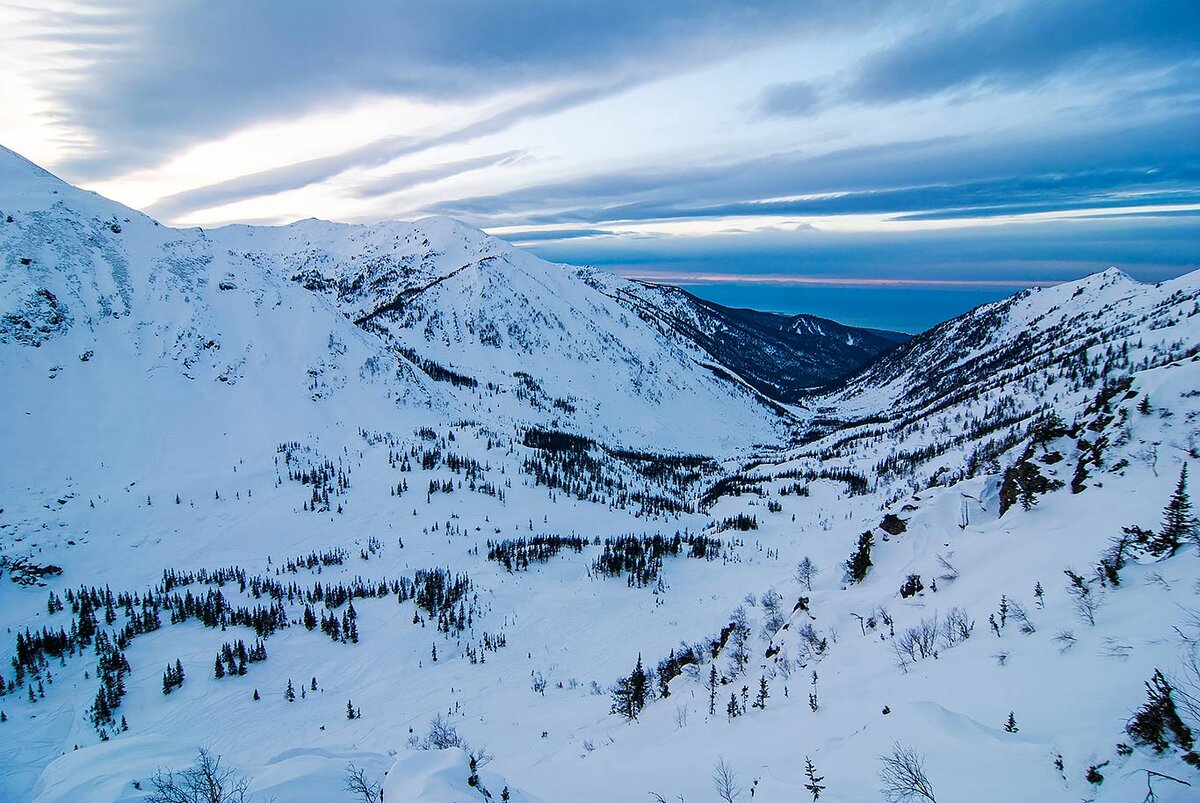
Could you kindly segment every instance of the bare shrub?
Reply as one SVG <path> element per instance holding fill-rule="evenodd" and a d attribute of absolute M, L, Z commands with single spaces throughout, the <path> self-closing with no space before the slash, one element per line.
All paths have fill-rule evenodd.
<path fill-rule="evenodd" d="M 731 767 L 722 756 L 718 762 L 712 774 L 712 782 L 719 797 L 727 803 L 734 803 L 743 791 L 737 782 L 736 775 Z"/>
<path fill-rule="evenodd" d="M 467 742 L 458 733 L 455 725 L 440 713 L 429 723 L 429 732 L 420 746 L 424 749 L 443 749 L 454 747 L 467 748 Z"/>
<path fill-rule="evenodd" d="M 936 803 L 932 784 L 929 780 L 923 767 L 924 759 L 914 751 L 894 743 L 890 753 L 879 757 L 882 766 L 879 771 L 882 795 L 890 803 L 910 803 L 923 800 Z"/>
<path fill-rule="evenodd" d="M 1068 579 L 1067 591 L 1071 598 L 1075 612 L 1084 621 L 1091 626 L 1095 626 L 1095 616 L 1100 601 L 1097 594 L 1085 579 L 1068 568 L 1064 572 Z"/>
<path fill-rule="evenodd" d="M 382 784 L 377 781 L 373 781 L 367 778 L 365 770 L 355 767 L 353 763 L 349 763 L 346 768 L 344 776 L 344 789 L 352 794 L 362 803 L 382 803 Z"/>
<path fill-rule="evenodd" d="M 215 756 L 205 748 L 200 748 L 195 763 L 187 769 L 176 771 L 158 770 L 150 781 L 153 788 L 147 799 L 148 803 L 243 803 L 247 800 L 248 780 L 235 770 L 221 767 L 221 756 Z"/>
<path fill-rule="evenodd" d="M 958 606 L 951 608 L 947 613 L 942 623 L 942 636 L 944 645 L 949 648 L 962 641 L 969 639 L 973 631 L 974 621 L 970 619 L 966 611 Z"/>
<path fill-rule="evenodd" d="M 1017 623 L 1021 633 L 1026 634 L 1032 634 L 1036 632 L 1036 628 L 1027 611 L 1019 602 L 1012 600 L 1009 603 L 1009 615 L 1011 619 Z"/>

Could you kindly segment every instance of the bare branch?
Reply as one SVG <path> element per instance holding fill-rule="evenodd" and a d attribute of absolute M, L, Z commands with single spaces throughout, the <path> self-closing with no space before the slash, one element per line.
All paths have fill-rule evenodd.
<path fill-rule="evenodd" d="M 882 795 L 890 803 L 910 803 L 923 800 L 936 803 L 932 785 L 925 772 L 922 757 L 912 750 L 893 743 L 892 751 L 888 754 L 878 757 L 882 764 L 879 774 Z"/>

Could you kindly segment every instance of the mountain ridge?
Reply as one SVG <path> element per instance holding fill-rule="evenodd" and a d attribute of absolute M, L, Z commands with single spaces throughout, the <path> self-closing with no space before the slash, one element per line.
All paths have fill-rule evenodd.
<path fill-rule="evenodd" d="M 0 711 L 0 798 L 48 803 L 142 803 L 158 770 L 187 768 L 203 744 L 246 779 L 253 800 L 344 801 L 348 764 L 393 797 L 466 802 L 507 788 L 512 802 L 712 799 L 711 766 L 725 766 L 764 803 L 806 798 L 805 757 L 833 800 L 875 800 L 880 757 L 902 747 L 921 759 L 940 800 L 1141 800 L 1152 770 L 1193 785 L 1153 787 L 1163 803 L 1184 803 L 1200 778 L 1180 744 L 1156 752 L 1122 729 L 1158 671 L 1186 691 L 1200 633 L 1192 611 L 1200 568 L 1191 540 L 1166 555 L 1144 546 L 1187 471 L 1200 468 L 1200 272 L 1152 286 L 1111 271 L 979 307 L 882 353 L 836 386 L 807 389 L 799 404 L 781 405 L 701 345 L 744 317 L 594 269 L 549 264 L 449 220 L 354 227 L 312 220 L 277 229 L 175 230 L 0 158 L 0 422 Z M 778 318 L 746 322 L 745 338 L 767 353 L 768 331 Z"/>

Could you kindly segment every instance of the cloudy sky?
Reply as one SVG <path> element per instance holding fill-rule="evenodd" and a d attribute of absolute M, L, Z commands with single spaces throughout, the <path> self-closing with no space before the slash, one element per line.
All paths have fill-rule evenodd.
<path fill-rule="evenodd" d="M 1195 0 L 1002 0 L 979 2 L 624 0 L 251 1 L 219 0 L 0 0 L 0 142 L 59 174 L 175 225 L 282 223 L 311 216 L 353 222 L 450 214 L 560 260 L 605 265 L 623 273 L 682 283 L 715 297 L 775 308 L 803 305 L 809 290 L 884 287 L 972 290 L 953 304 L 1119 264 L 1140 278 L 1159 279 L 1200 267 L 1200 3 Z"/>

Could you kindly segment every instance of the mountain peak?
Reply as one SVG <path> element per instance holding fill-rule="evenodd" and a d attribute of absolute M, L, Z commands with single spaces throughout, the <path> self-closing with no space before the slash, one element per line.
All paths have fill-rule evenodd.
<path fill-rule="evenodd" d="M 1140 283 L 1122 269 L 1114 266 L 1112 266 L 1097 274 L 1093 274 L 1094 277 L 1100 279 L 1103 283 L 1108 284 L 1115 282 L 1121 282 L 1133 284 Z"/>
<path fill-rule="evenodd" d="M 73 187 L 43 168 L 8 148 L 0 145 L 0 203 L 7 207 L 28 207 L 34 197 L 70 191 L 80 192 Z"/>

